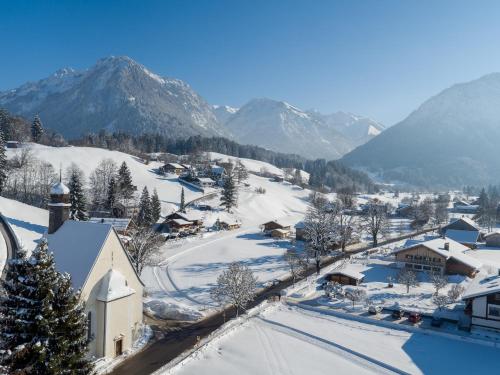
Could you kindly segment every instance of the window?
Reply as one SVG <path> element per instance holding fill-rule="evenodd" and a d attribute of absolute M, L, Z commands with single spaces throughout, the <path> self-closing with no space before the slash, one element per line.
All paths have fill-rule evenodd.
<path fill-rule="evenodd" d="M 87 330 L 87 337 L 88 341 L 91 341 L 92 339 L 92 318 L 90 310 L 87 315 L 87 325 L 88 323 Z"/>
<path fill-rule="evenodd" d="M 433 271 L 437 272 L 441 272 L 441 268 L 437 267 L 433 267 Z"/>
<path fill-rule="evenodd" d="M 414 269 L 421 270 L 422 268 L 422 266 L 420 265 L 415 264 L 414 267 Z"/>
<path fill-rule="evenodd" d="M 409 254 L 407 254 L 406 257 L 406 259 L 411 259 L 409 260 L 413 259 L 413 255 Z"/>
<path fill-rule="evenodd" d="M 500 293 L 496 293 L 493 295 L 493 299 L 496 301 L 500 301 Z"/>
<path fill-rule="evenodd" d="M 429 266 L 423 266 L 423 269 L 429 271 L 431 270 L 431 267 Z"/>
<path fill-rule="evenodd" d="M 500 305 L 488 305 L 488 317 L 495 319 L 500 319 Z"/>

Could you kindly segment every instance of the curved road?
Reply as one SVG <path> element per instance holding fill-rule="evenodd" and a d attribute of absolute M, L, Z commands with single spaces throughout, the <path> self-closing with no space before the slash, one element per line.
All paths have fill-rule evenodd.
<path fill-rule="evenodd" d="M 5 241 L 7 250 L 7 254 L 6 263 L 3 270 L 0 270 L 0 274 L 3 278 L 6 269 L 8 260 L 16 256 L 17 251 L 19 247 L 17 238 L 15 233 L 14 233 L 7 220 L 4 216 L 0 214 L 0 234 Z"/>

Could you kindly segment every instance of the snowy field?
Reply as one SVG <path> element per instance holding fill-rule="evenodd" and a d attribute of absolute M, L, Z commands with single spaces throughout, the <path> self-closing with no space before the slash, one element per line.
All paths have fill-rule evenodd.
<path fill-rule="evenodd" d="M 491 369 L 496 368 L 496 359 L 500 354 L 499 349 L 433 335 L 408 332 L 334 317 L 293 307 L 280 306 L 270 309 L 230 332 L 215 340 L 169 372 L 180 375 L 201 374 L 209 375 L 240 374 L 323 374 L 327 373 L 344 374 L 471 374 L 491 373 Z"/>

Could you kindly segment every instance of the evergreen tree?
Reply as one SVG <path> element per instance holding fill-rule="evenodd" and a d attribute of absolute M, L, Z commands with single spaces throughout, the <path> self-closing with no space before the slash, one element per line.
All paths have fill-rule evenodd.
<path fill-rule="evenodd" d="M 132 198 L 135 190 L 136 190 L 136 186 L 133 185 L 130 171 L 125 161 L 121 165 L 118 172 L 118 189 L 122 197 L 127 200 Z"/>
<path fill-rule="evenodd" d="M 151 197 L 151 204 L 152 222 L 155 223 L 160 219 L 161 215 L 161 203 L 156 190 L 155 188 L 154 191 Z"/>
<path fill-rule="evenodd" d="M 184 188 L 182 188 L 181 191 L 181 195 L 180 202 L 179 211 L 184 212 L 185 210 L 185 195 Z"/>
<path fill-rule="evenodd" d="M 137 225 L 145 227 L 152 225 L 153 221 L 151 206 L 151 203 L 147 187 L 144 187 L 140 200 L 139 205 L 139 210 L 137 220 Z"/>
<path fill-rule="evenodd" d="M 238 161 L 235 168 L 236 177 L 238 184 L 239 184 L 248 179 L 248 171 L 241 161 L 238 160 Z"/>
<path fill-rule="evenodd" d="M 109 180 L 107 195 L 106 205 L 108 209 L 112 210 L 115 206 L 117 199 L 117 185 L 114 177 L 111 177 L 110 182 Z"/>
<path fill-rule="evenodd" d="M 40 119 L 38 115 L 36 115 L 32 124 L 31 129 L 32 140 L 37 143 L 41 140 L 44 130 Z"/>
<path fill-rule="evenodd" d="M 22 250 L 17 258 L 10 261 L 7 276 L 3 283 L 6 293 L 0 306 L 0 337 L 8 354 L 2 362 L 13 374 L 89 374 L 92 368 L 85 358 L 87 350 L 87 342 L 85 338 L 86 323 L 78 296 L 73 294 L 69 277 L 57 273 L 54 259 L 47 247 L 47 243 L 43 240 L 28 260 L 25 254 Z"/>
<path fill-rule="evenodd" d="M 51 352 L 60 354 L 52 356 L 51 365 L 54 374 L 90 374 L 92 371 L 92 365 L 86 357 L 88 346 L 89 337 L 88 332 L 89 328 L 84 305 L 80 298 L 80 294 L 74 292 L 69 275 L 68 274 L 59 275 L 59 285 L 53 302 L 53 306 L 57 321 L 59 337 L 52 341 Z"/>
<path fill-rule="evenodd" d="M 86 198 L 84 193 L 81 178 L 83 173 L 74 167 L 71 172 L 70 179 L 68 186 L 70 191 L 70 202 L 71 206 L 70 211 L 70 218 L 73 220 L 78 220 L 83 221 L 88 219 L 86 208 Z"/>
<path fill-rule="evenodd" d="M 232 174 L 228 174 L 224 182 L 222 194 L 221 199 L 221 205 L 225 207 L 228 212 L 230 212 L 231 208 L 237 206 L 237 193 L 234 181 L 234 175 Z"/>
<path fill-rule="evenodd" d="M 7 167 L 8 169 L 7 161 L 4 135 L 1 129 L 0 130 L 0 194 L 2 193 L 4 185 L 5 185 L 7 178 Z"/>

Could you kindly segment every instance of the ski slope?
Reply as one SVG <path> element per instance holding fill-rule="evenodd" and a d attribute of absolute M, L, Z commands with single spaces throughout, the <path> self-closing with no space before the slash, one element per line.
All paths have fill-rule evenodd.
<path fill-rule="evenodd" d="M 363 374 L 451 374 L 490 373 L 492 368 L 496 368 L 496 359 L 500 354 L 499 349 L 463 341 L 428 334 L 407 332 L 334 317 L 304 310 L 281 305 L 252 318 L 243 325 L 216 339 L 167 373 L 182 375 L 193 375 L 202 373 L 206 375 L 287 374 L 317 374 L 334 373 L 338 375 Z"/>

